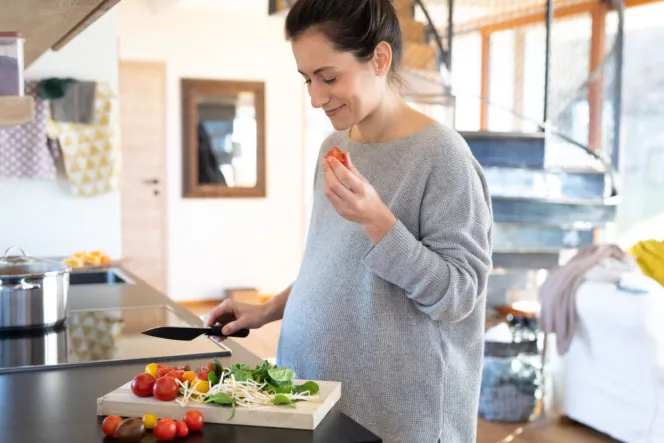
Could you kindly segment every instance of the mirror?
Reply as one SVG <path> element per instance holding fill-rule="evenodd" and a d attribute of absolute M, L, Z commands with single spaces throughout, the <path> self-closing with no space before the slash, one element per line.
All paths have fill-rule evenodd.
<path fill-rule="evenodd" d="M 265 122 L 264 83 L 258 82 L 206 80 L 196 79 L 182 79 L 183 128 L 183 197 L 189 198 L 232 197 L 265 197 Z"/>

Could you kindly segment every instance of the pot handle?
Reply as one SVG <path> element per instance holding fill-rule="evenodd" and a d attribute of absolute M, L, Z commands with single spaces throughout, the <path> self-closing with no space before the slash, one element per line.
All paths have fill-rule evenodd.
<path fill-rule="evenodd" d="M 20 289 L 25 290 L 40 289 L 41 285 L 38 283 L 30 282 L 26 282 L 24 278 L 20 283 L 16 284 L 6 285 L 2 285 L 2 283 L 0 280 L 0 289 L 8 288 L 9 289 Z"/>
<path fill-rule="evenodd" d="M 25 289 L 39 289 L 41 288 L 41 284 L 33 281 L 31 281 L 27 278 L 25 278 L 21 280 L 21 284 L 22 284 L 28 287 Z"/>
<path fill-rule="evenodd" d="M 28 257 L 28 256 L 22 248 L 16 246 L 12 246 L 12 247 L 7 248 L 3 257 L 1 258 L 6 259 L 7 259 L 9 255 L 9 254 L 13 249 L 17 249 L 21 252 L 24 257 Z"/>

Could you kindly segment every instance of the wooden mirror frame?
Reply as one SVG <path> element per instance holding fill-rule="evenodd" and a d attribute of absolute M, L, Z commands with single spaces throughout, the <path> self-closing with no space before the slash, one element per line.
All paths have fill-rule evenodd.
<path fill-rule="evenodd" d="M 264 82 L 200 79 L 182 78 L 181 83 L 182 115 L 183 147 L 183 198 L 262 198 L 266 196 L 265 138 L 265 87 Z M 199 184 L 198 169 L 197 129 L 198 115 L 196 100 L 198 94 L 236 94 L 242 92 L 253 92 L 257 131 L 256 148 L 257 179 L 254 187 L 231 187 L 213 184 Z"/>

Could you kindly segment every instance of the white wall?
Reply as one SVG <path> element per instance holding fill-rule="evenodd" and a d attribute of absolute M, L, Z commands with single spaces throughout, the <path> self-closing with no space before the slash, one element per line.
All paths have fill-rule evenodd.
<path fill-rule="evenodd" d="M 267 2 L 263 0 L 264 7 L 239 10 L 219 6 L 207 7 L 205 2 L 183 0 L 155 7 L 155 2 L 121 2 L 117 8 L 120 59 L 163 61 L 167 64 L 167 143 L 168 263 L 168 295 L 174 300 L 197 300 L 220 297 L 224 288 L 250 285 L 268 293 L 279 292 L 297 276 L 303 245 L 303 88 L 289 45 L 284 39 L 283 18 L 267 16 Z M 266 131 L 267 199 L 182 199 L 181 194 L 181 132 L 180 81 L 182 77 L 220 79 L 259 80 L 266 82 Z"/>
<path fill-rule="evenodd" d="M 120 218 L 120 200 L 118 192 L 91 198 L 75 197 L 69 189 L 65 179 L 56 181 L 20 180 L 0 181 L 0 195 L 3 200 L 0 221 L 0 248 L 2 252 L 11 245 L 20 245 L 32 256 L 67 256 L 76 251 L 86 249 L 103 249 L 113 257 L 119 257 L 121 253 Z M 117 87 L 117 44 L 115 28 L 115 14 L 112 10 L 59 51 L 45 53 L 26 70 L 26 79 L 69 76 L 85 80 L 106 81 Z"/>

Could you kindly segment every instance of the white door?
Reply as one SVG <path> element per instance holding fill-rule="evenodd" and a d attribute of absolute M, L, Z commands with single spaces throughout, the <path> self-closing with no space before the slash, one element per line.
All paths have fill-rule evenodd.
<path fill-rule="evenodd" d="M 123 267 L 163 293 L 166 289 L 166 227 L 165 189 L 165 104 L 166 73 L 164 63 L 150 62 L 121 61 L 119 67 L 119 92 L 122 153 L 122 177 L 121 194 Z"/>

